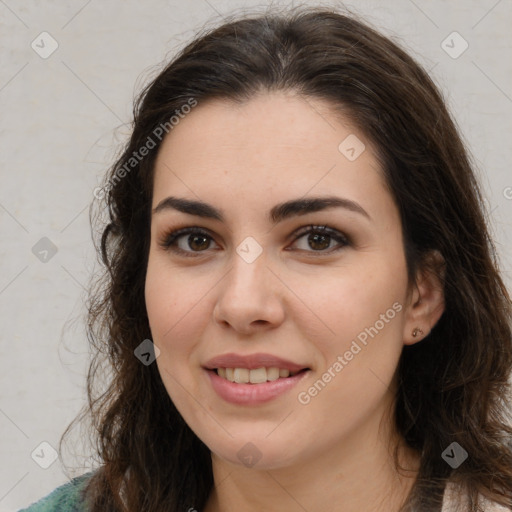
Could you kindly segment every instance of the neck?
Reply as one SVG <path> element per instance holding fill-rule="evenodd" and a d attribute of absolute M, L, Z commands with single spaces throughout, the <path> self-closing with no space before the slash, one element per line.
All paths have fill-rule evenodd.
<path fill-rule="evenodd" d="M 292 466 L 260 470 L 233 464 L 212 454 L 212 464 L 214 480 L 214 487 L 203 512 L 254 512 L 264 510 L 270 512 L 281 512 L 285 510 L 306 510 L 310 512 L 398 512 L 406 500 L 414 483 L 419 467 L 419 456 L 405 446 L 401 440 L 387 428 L 387 432 L 381 432 L 378 425 L 368 425 L 359 429 L 347 439 L 310 459 L 301 458 Z M 399 446 L 398 461 L 404 471 L 398 472 L 394 464 L 393 451 L 394 446 Z"/>

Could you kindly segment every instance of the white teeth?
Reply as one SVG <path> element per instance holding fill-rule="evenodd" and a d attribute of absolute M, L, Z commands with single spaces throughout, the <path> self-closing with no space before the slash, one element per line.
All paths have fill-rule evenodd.
<path fill-rule="evenodd" d="M 279 368 L 273 367 L 266 369 L 267 373 L 267 380 L 269 381 L 273 381 L 278 379 L 279 377 Z"/>
<path fill-rule="evenodd" d="M 249 370 L 244 368 L 235 368 L 234 371 L 234 382 L 239 383 L 248 383 L 249 381 Z"/>
<path fill-rule="evenodd" d="M 237 368 L 218 368 L 217 371 L 218 375 L 232 382 L 239 383 L 248 383 L 257 384 L 269 381 L 274 381 L 280 378 L 285 378 L 290 376 L 290 371 L 287 369 L 280 369 L 276 367 L 270 367 L 268 368 L 262 367 L 257 369 Z M 292 373 L 294 376 L 297 372 Z"/>
<path fill-rule="evenodd" d="M 249 373 L 249 382 L 255 384 L 262 383 L 267 381 L 267 370 L 263 367 L 261 368 L 255 369 L 251 369 Z"/>

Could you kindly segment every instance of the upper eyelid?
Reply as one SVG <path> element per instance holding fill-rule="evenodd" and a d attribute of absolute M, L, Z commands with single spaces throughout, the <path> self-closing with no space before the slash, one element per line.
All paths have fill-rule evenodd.
<path fill-rule="evenodd" d="M 339 244 L 347 245 L 351 243 L 351 239 L 343 231 L 327 225 L 319 224 L 308 224 L 295 229 L 288 237 L 293 238 L 292 242 L 296 241 L 312 232 L 322 232 L 334 239 Z M 193 234 L 204 234 L 217 244 L 215 237 L 208 228 L 204 228 L 199 226 L 194 225 L 192 226 L 187 226 L 170 230 L 164 233 L 160 239 L 159 244 L 169 249 L 182 237 Z M 200 254 L 205 251 L 183 251 L 193 254 Z M 313 253 L 316 252 L 320 254 L 328 251 L 305 251 Z M 178 251 L 183 250 L 178 248 Z"/>
<path fill-rule="evenodd" d="M 327 225 L 319 224 L 307 224 L 296 229 L 288 235 L 288 237 L 297 236 L 302 236 L 309 233 L 311 231 L 323 231 L 327 234 L 331 235 L 332 234 L 341 236 L 348 239 L 348 236 L 343 231 Z M 217 236 L 208 228 L 198 226 L 192 225 L 180 228 L 165 230 L 161 237 L 165 239 L 171 236 L 175 239 L 188 234 L 202 233 L 214 239 Z"/>

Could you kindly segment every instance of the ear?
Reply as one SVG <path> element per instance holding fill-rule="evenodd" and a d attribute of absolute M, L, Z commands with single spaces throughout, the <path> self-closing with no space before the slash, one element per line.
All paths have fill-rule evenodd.
<path fill-rule="evenodd" d="M 412 284 L 407 307 L 404 315 L 405 323 L 404 321 L 403 343 L 406 345 L 411 345 L 424 339 L 430 332 L 443 314 L 445 308 L 444 291 L 445 261 L 439 251 L 431 251 L 424 259 L 415 276 L 415 283 Z"/>

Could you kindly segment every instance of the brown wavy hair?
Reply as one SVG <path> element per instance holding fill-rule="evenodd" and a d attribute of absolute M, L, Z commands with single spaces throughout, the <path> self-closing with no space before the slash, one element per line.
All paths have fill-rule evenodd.
<path fill-rule="evenodd" d="M 88 482 L 87 493 L 93 512 L 202 510 L 213 487 L 210 451 L 181 418 L 163 385 L 156 364 L 145 366 L 134 356 L 134 348 L 151 335 L 145 305 L 144 288 L 149 249 L 154 164 L 160 143 L 138 162 L 130 161 L 159 125 L 166 122 L 192 98 L 198 102 L 218 98 L 244 103 L 261 91 L 297 91 L 302 97 L 326 100 L 334 110 L 348 116 L 377 149 L 387 183 L 401 215 L 408 272 L 411 279 L 435 249 L 444 257 L 445 313 L 424 341 L 404 348 L 399 364 L 395 419 L 397 431 L 422 458 L 418 477 L 402 511 L 439 511 L 447 482 L 458 484 L 469 500 L 468 511 L 480 511 L 479 495 L 506 506 L 512 505 L 512 466 L 509 377 L 512 369 L 511 301 L 498 270 L 498 258 L 488 229 L 484 203 L 466 148 L 438 90 L 426 72 L 400 46 L 354 16 L 323 8 L 301 8 L 231 19 L 218 27 L 203 31 L 174 58 L 143 91 L 135 103 L 132 135 L 104 181 L 107 220 L 96 243 L 105 274 L 92 284 L 88 304 L 88 336 L 96 353 L 88 374 L 88 406 L 79 419 L 90 416 L 101 466 Z M 440 456 L 453 441 L 458 443 L 470 454 L 467 460 L 454 470 Z M 99 392 L 98 385 L 108 370 L 110 381 Z"/>

